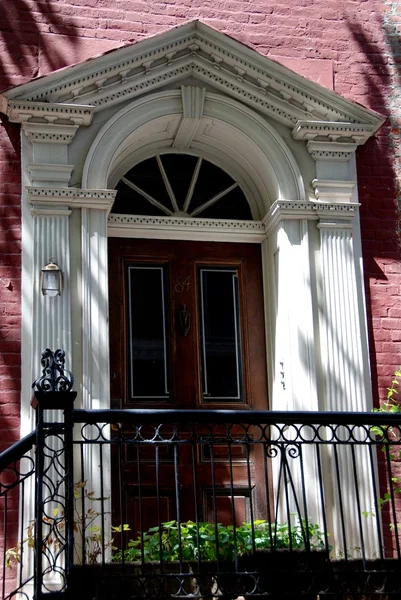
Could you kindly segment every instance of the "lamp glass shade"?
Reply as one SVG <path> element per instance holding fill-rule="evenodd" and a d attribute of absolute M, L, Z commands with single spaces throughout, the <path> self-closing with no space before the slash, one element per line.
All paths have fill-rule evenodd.
<path fill-rule="evenodd" d="M 54 263 L 49 263 L 46 267 L 42 268 L 41 273 L 41 290 L 43 295 L 51 297 L 54 297 L 61 294 L 62 286 L 62 273 L 60 268 Z"/>

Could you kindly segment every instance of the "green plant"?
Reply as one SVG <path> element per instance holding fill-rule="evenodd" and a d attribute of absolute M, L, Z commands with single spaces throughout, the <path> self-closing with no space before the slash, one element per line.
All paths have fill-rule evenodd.
<path fill-rule="evenodd" d="M 106 549 L 114 549 L 113 544 L 114 540 L 113 536 L 106 540 L 102 527 L 96 523 L 97 519 L 102 516 L 102 513 L 94 507 L 93 503 L 108 500 L 108 498 L 102 497 L 95 497 L 95 491 L 88 492 L 86 488 L 86 481 L 74 483 L 74 531 L 78 534 L 77 539 L 78 543 L 82 540 L 84 548 L 77 554 L 85 557 L 87 563 L 92 564 L 96 563 L 98 558 Z M 111 529 L 112 534 L 119 533 L 130 530 L 127 524 L 116 526 L 112 526 Z M 86 506 L 88 502 L 93 504 L 87 509 L 84 513 L 80 512 L 80 508 L 83 499 Z M 59 525 L 65 526 L 65 521 L 63 518 Z"/>
<path fill-rule="evenodd" d="M 264 520 L 259 520 L 252 523 L 245 523 L 237 527 L 205 522 L 196 523 L 192 521 L 178 524 L 176 520 L 162 523 L 160 527 L 152 527 L 141 536 L 129 541 L 125 550 L 119 550 L 113 554 L 113 561 L 119 562 L 156 561 L 174 561 L 179 560 L 192 561 L 196 560 L 211 561 L 219 559 L 224 560 L 232 560 L 235 555 L 241 556 L 254 550 L 287 548 L 304 549 L 308 540 L 311 548 L 325 548 L 323 537 L 319 525 L 303 520 L 293 525 L 288 523 L 278 524 L 271 524 Z"/>
<path fill-rule="evenodd" d="M 381 449 L 383 453 L 388 454 L 389 461 L 394 461 L 401 458 L 401 449 L 395 455 L 395 445 L 386 443 L 392 441 L 399 443 L 399 430 L 395 431 L 391 426 L 383 424 L 371 427 L 371 432 L 381 440 L 386 441 Z M 401 366 L 394 374 L 391 385 L 387 390 L 386 399 L 379 408 L 374 408 L 372 412 L 387 414 L 401 413 L 401 405 L 395 396 L 398 395 L 399 378 L 401 378 Z M 394 494 L 401 494 L 401 488 L 400 486 L 401 478 L 391 474 L 392 495 L 390 492 L 385 492 L 383 496 L 378 499 L 380 510 L 389 502 Z M 373 511 L 364 511 L 362 514 L 367 517 L 376 515 Z M 391 523 L 389 528 L 393 530 L 396 527 Z"/>
<path fill-rule="evenodd" d="M 391 385 L 387 390 L 386 399 L 379 408 L 374 408 L 372 412 L 379 413 L 401 413 L 401 405 L 394 396 L 398 394 L 399 379 L 401 376 L 401 366 L 400 369 L 395 372 Z M 388 439 L 388 435 L 392 433 L 392 429 L 387 425 L 381 425 L 379 426 L 372 426 L 371 431 L 376 435 Z"/>

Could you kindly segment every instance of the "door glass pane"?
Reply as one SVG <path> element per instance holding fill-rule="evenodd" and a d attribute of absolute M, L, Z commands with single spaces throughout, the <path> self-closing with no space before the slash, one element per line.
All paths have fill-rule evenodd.
<path fill-rule="evenodd" d="M 238 284 L 237 269 L 231 268 L 199 268 L 201 342 L 203 401 L 216 401 L 243 402 L 241 336 L 240 334 Z"/>
<path fill-rule="evenodd" d="M 169 399 L 169 379 L 167 333 L 168 318 L 167 303 L 167 275 L 165 265 L 129 265 L 128 270 L 128 352 L 129 401 Z"/>

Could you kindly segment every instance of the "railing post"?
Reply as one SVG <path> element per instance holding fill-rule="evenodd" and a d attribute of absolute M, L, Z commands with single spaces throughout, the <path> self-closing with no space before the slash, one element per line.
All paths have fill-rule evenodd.
<path fill-rule="evenodd" d="M 43 375 L 33 383 L 34 395 L 31 403 L 37 414 L 36 441 L 35 543 L 34 578 L 34 600 L 50 599 L 55 594 L 59 597 L 61 593 L 66 592 L 69 574 L 73 563 L 74 521 L 73 428 L 73 404 L 77 393 L 72 391 L 73 377 L 71 373 L 64 369 L 64 350 L 45 350 L 42 354 Z"/>

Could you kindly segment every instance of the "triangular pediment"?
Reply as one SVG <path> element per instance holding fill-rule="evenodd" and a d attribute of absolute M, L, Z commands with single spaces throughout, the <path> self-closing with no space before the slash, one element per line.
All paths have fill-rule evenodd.
<path fill-rule="evenodd" d="M 267 115 L 291 128 L 296 139 L 340 139 L 362 143 L 379 128 L 384 120 L 380 115 L 344 98 L 338 94 L 310 81 L 226 35 L 198 21 L 193 21 L 158 35 L 40 78 L 3 93 L 0 109 L 12 120 L 22 122 L 21 111 L 26 113 L 26 120 L 32 116 L 65 120 L 63 114 L 68 105 L 73 109 L 72 121 L 77 124 L 88 124 L 90 114 L 159 89 L 175 85 L 190 78 L 230 96 Z M 35 103 L 36 109 L 35 116 L 30 109 L 31 103 Z"/>

